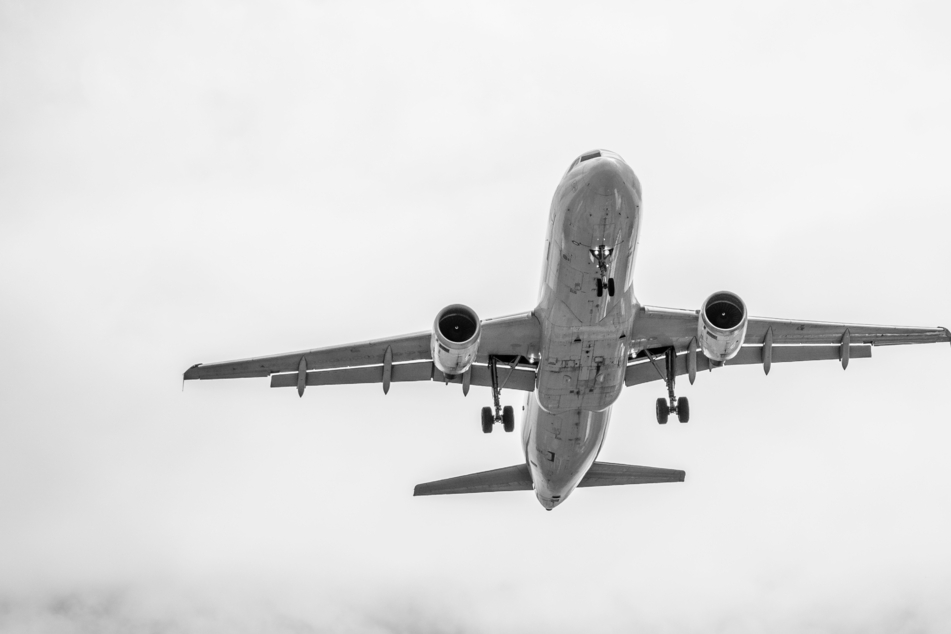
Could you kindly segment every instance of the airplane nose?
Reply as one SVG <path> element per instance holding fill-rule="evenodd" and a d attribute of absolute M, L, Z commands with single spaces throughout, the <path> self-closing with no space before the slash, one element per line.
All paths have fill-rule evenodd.
<path fill-rule="evenodd" d="M 615 190 L 619 188 L 623 183 L 622 168 L 614 159 L 603 157 L 590 161 L 585 173 L 585 178 L 589 189 L 595 193 L 601 195 L 614 195 Z"/>

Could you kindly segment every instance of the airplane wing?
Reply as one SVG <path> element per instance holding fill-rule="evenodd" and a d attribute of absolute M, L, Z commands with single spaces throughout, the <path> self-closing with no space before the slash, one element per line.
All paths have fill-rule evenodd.
<path fill-rule="evenodd" d="M 900 327 L 750 317 L 746 337 L 739 354 L 724 365 L 762 364 L 767 374 L 772 363 L 818 360 L 839 360 L 845 368 L 851 358 L 870 358 L 872 346 L 951 342 L 951 333 L 946 328 Z M 695 311 L 641 306 L 635 317 L 632 338 L 633 349 L 642 351 L 627 368 L 625 382 L 628 386 L 667 378 L 664 360 L 652 359 L 648 352 L 672 348 L 678 353 L 675 362 L 675 375 L 689 374 L 692 362 L 696 372 L 714 367 L 700 352 L 696 342 L 699 314 Z"/>
<path fill-rule="evenodd" d="M 483 321 L 481 341 L 468 379 L 462 376 L 447 377 L 434 366 L 430 347 L 432 335 L 429 331 L 382 339 L 233 361 L 194 365 L 184 372 L 184 380 L 200 380 L 263 377 L 271 376 L 271 387 L 297 387 L 300 393 L 305 386 L 370 383 L 382 383 L 387 391 L 390 382 L 427 381 L 462 383 L 468 381 L 473 385 L 491 386 L 491 373 L 488 364 L 490 355 L 508 363 L 499 370 L 499 378 L 507 389 L 534 391 L 536 369 L 527 361 L 539 351 L 541 333 L 539 322 L 531 312 Z"/>

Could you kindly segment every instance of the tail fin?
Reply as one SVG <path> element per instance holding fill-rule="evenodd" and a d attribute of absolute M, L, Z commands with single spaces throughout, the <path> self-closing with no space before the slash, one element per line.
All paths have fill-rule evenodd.
<path fill-rule="evenodd" d="M 514 466 L 471 474 L 420 484 L 415 487 L 414 496 L 532 490 L 533 484 L 527 465 L 522 464 Z M 669 482 L 682 482 L 685 478 L 685 471 L 641 466 L 595 462 L 580 482 L 578 487 L 590 487 Z"/>

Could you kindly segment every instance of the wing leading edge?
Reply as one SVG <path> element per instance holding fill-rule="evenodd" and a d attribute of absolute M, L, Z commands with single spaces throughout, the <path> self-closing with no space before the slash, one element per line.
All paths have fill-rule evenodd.
<path fill-rule="evenodd" d="M 240 360 L 194 365 L 184 372 L 184 380 L 205 380 L 262 377 L 271 376 L 271 387 L 297 387 L 301 392 L 304 386 L 371 383 L 383 383 L 386 390 L 390 382 L 419 381 L 435 381 L 490 386 L 489 355 L 517 361 L 538 354 L 542 328 L 532 312 L 494 319 L 482 321 L 482 336 L 477 355 L 468 377 L 443 375 L 433 364 L 430 346 L 432 333 L 424 332 L 356 343 Z M 535 376 L 534 367 L 512 367 L 499 370 L 507 388 L 528 391 L 534 390 Z"/>

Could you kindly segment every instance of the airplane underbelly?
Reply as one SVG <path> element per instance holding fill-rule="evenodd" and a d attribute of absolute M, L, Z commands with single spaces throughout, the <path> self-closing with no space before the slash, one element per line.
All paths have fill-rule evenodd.
<path fill-rule="evenodd" d="M 589 195 L 585 198 L 569 200 L 564 210 L 555 215 L 562 220 L 558 230 L 552 232 L 552 240 L 559 250 L 547 291 L 539 310 L 543 317 L 543 339 L 538 378 L 538 396 L 541 407 L 552 414 L 573 410 L 602 411 L 614 403 L 622 390 L 629 349 L 628 336 L 632 327 L 634 297 L 630 282 L 637 217 L 633 203 L 623 205 L 621 196 Z M 616 293 L 612 298 L 605 288 L 599 297 L 597 290 L 599 270 L 590 251 L 600 246 L 609 247 L 613 253 L 606 273 L 615 280 Z"/>
<path fill-rule="evenodd" d="M 555 414 L 572 410 L 599 411 L 605 410 L 617 400 L 622 390 L 627 357 L 626 339 L 618 339 L 618 328 L 552 327 L 549 336 L 549 345 L 543 357 L 543 365 L 539 368 L 537 393 L 540 406 L 547 412 Z"/>
<path fill-rule="evenodd" d="M 526 457 L 538 500 L 549 510 L 564 500 L 578 484 L 595 461 L 605 436 L 612 405 L 621 393 L 629 354 L 634 302 L 632 276 L 640 219 L 640 193 L 634 175 L 626 165 L 607 160 L 568 173 L 553 198 L 540 300 L 535 313 L 542 327 L 536 390 L 529 399 L 523 439 Z M 607 280 L 612 280 L 613 294 L 608 291 Z"/>
<path fill-rule="evenodd" d="M 575 487 L 594 462 L 604 439 L 610 416 L 610 409 L 599 412 L 576 410 L 555 414 L 547 412 L 540 408 L 537 399 L 531 397 L 528 404 L 528 417 L 534 424 L 530 427 L 526 445 L 526 458 L 535 486 L 536 494 L 542 501 L 554 499 L 556 503 L 562 501 Z"/>

